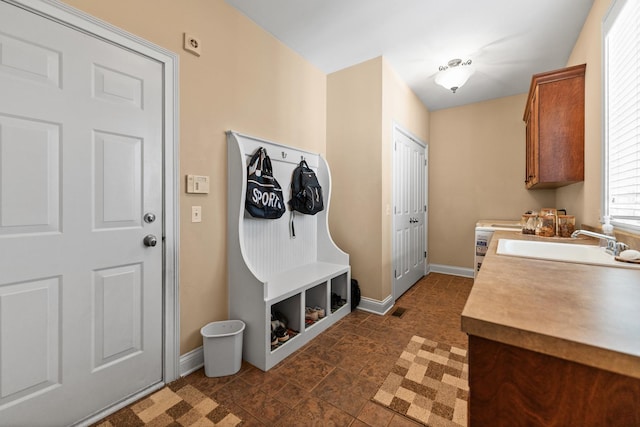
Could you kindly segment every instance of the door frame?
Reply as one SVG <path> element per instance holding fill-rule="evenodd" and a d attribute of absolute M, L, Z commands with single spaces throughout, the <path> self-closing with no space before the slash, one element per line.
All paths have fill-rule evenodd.
<path fill-rule="evenodd" d="M 392 259 L 391 278 L 393 303 L 397 300 L 396 280 L 395 273 L 397 259 L 396 255 L 397 251 L 397 245 L 395 229 L 396 229 L 395 200 L 395 191 L 398 178 L 395 167 L 396 161 L 395 138 L 397 132 L 402 134 L 424 148 L 425 158 L 426 162 L 425 167 L 425 197 L 427 208 L 424 214 L 425 236 L 425 250 L 427 253 L 424 264 L 424 275 L 428 274 L 429 270 L 428 257 L 428 213 L 429 209 L 428 192 L 428 188 L 429 179 L 428 172 L 429 156 L 428 143 L 423 142 L 421 139 L 394 121 L 392 127 L 392 142 L 391 146 L 392 154 L 392 186 L 391 191 L 392 213 L 392 226 L 391 230 L 392 246 Z"/>
<path fill-rule="evenodd" d="M 148 57 L 161 63 L 163 67 L 163 186 L 163 331 L 162 382 L 167 383 L 179 378 L 179 199 L 179 186 L 177 177 L 179 173 L 179 120 L 178 97 L 179 93 L 178 56 L 174 53 L 65 4 L 55 0 L 1 0 L 7 3 L 24 9 L 102 40 Z M 116 406 L 125 406 L 125 402 L 115 403 L 114 407 L 106 410 L 112 412 Z"/>

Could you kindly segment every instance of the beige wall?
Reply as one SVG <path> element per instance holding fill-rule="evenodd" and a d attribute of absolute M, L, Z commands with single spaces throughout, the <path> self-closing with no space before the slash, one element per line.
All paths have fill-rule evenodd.
<path fill-rule="evenodd" d="M 429 115 L 428 110 L 382 58 L 379 57 L 329 75 L 327 79 L 327 157 L 332 169 L 333 181 L 339 184 L 334 185 L 330 215 L 330 226 L 334 240 L 344 250 L 349 253 L 353 277 L 359 281 L 363 296 L 380 301 L 391 295 L 391 236 L 392 218 L 386 207 L 391 205 L 392 169 L 392 127 L 394 122 L 427 142 Z"/>
<path fill-rule="evenodd" d="M 525 126 L 522 119 L 527 95 L 523 94 L 431 112 L 429 156 L 429 229 L 428 240 L 430 263 L 467 268 L 473 268 L 474 227 L 478 219 L 519 219 L 524 211 L 555 206 L 554 190 L 527 191 L 524 184 L 525 164 Z"/>
<path fill-rule="evenodd" d="M 568 61 L 567 66 L 587 63 L 585 79 L 585 178 L 584 182 L 561 188 L 557 190 L 557 204 L 564 206 L 576 215 L 576 224 L 600 225 L 601 209 L 602 171 L 601 165 L 602 157 L 602 41 L 601 27 L 602 21 L 611 3 L 611 0 L 596 0 L 585 23 Z"/>
<path fill-rule="evenodd" d="M 181 188 L 180 269 L 181 355 L 203 344 L 198 330 L 208 322 L 227 319 L 226 216 L 226 150 L 225 131 L 231 129 L 320 153 L 326 153 L 326 76 L 223 1 L 195 0 L 180 2 L 169 0 L 119 0 L 101 1 L 65 0 L 69 4 L 176 53 L 180 55 L 180 150 Z M 186 195 L 184 191 L 186 174 L 210 175 L 212 185 L 209 195 Z M 182 50 L 183 31 L 199 36 L 202 43 L 202 56 L 198 58 Z M 190 223 L 191 205 L 203 206 L 202 223 Z"/>
<path fill-rule="evenodd" d="M 381 224 L 382 216 L 380 206 L 382 202 L 380 189 L 382 185 L 381 167 L 382 63 L 382 58 L 377 58 L 327 76 L 327 157 L 332 173 L 333 185 L 329 221 L 333 239 L 340 248 L 349 254 L 353 278 L 358 280 L 363 296 L 379 300 L 384 298 L 381 292 L 382 269 L 380 263 L 382 254 Z"/>

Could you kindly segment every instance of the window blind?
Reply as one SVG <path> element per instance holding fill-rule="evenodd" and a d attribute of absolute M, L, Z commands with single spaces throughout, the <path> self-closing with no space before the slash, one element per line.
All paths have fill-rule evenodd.
<path fill-rule="evenodd" d="M 605 21 L 605 107 L 605 214 L 610 215 L 613 221 L 627 224 L 634 228 L 640 228 L 640 25 L 640 1 L 617 1 L 622 5 L 614 5 L 612 14 Z"/>

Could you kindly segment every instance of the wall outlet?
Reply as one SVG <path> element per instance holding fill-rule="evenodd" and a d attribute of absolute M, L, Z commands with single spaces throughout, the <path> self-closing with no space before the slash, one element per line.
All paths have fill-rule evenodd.
<path fill-rule="evenodd" d="M 184 33 L 184 38 L 183 43 L 184 41 L 183 49 L 199 57 L 201 54 L 201 42 L 198 37 L 188 33 Z"/>
<path fill-rule="evenodd" d="M 200 206 L 192 206 L 191 218 L 191 222 L 196 223 L 202 222 L 202 207 Z"/>

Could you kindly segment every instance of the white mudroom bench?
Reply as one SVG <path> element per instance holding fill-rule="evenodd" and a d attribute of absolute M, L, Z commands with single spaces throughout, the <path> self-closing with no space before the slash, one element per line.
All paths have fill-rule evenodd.
<path fill-rule="evenodd" d="M 266 372 L 349 313 L 351 296 L 349 255 L 338 248 L 331 238 L 328 226 L 328 215 L 331 190 L 331 177 L 327 162 L 318 154 L 228 130 L 227 134 L 228 160 L 228 276 L 229 318 L 245 321 L 243 359 Z M 290 209 L 281 218 L 273 220 L 253 218 L 244 210 L 248 160 L 259 147 L 264 147 L 272 162 L 274 176 L 282 186 L 285 202 L 290 199 L 290 185 L 293 170 L 303 157 L 316 174 L 324 194 L 324 210 L 314 215 L 294 214 L 295 238 L 290 233 Z M 288 328 L 295 331 L 288 340 L 271 347 L 271 315 L 273 311 L 286 318 Z M 305 324 L 305 307 L 321 307 L 326 316 L 311 324 Z M 335 304 L 335 299 L 341 300 L 340 304 Z"/>

